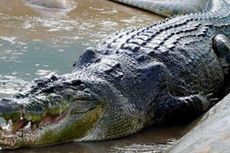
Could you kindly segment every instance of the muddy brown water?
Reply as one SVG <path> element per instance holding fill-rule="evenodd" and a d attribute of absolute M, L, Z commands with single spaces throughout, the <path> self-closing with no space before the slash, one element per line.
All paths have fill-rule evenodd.
<path fill-rule="evenodd" d="M 105 0 L 74 0 L 75 4 L 73 9 L 68 11 L 50 10 L 37 7 L 33 7 L 25 4 L 23 0 L 1 0 L 0 3 L 0 97 L 7 97 L 12 95 L 20 88 L 33 79 L 39 77 L 52 73 L 62 74 L 71 72 L 73 63 L 80 55 L 85 48 L 89 46 L 93 46 L 110 34 L 123 29 L 140 27 L 152 24 L 161 18 L 161 17 L 139 10 Z M 8 152 L 31 153 L 43 152 L 44 153 L 99 153 L 108 152 L 131 153 L 150 153 L 162 152 L 175 142 L 182 134 L 184 127 L 179 127 L 172 126 L 168 127 L 151 127 L 131 136 L 114 140 L 106 141 L 78 143 L 78 142 L 37 149 L 22 149 L 15 151 L 8 151 Z"/>

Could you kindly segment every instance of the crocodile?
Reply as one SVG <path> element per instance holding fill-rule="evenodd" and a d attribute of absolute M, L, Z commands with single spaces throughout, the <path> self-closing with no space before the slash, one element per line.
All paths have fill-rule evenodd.
<path fill-rule="evenodd" d="M 206 0 L 203 10 L 191 13 L 189 9 L 187 14 L 170 17 L 146 27 L 120 31 L 107 38 L 96 46 L 87 48 L 74 64 L 74 70 L 70 73 L 61 75 L 53 74 L 46 77 L 33 80 L 16 94 L 9 98 L 1 98 L 0 103 L 0 146 L 4 149 L 14 149 L 22 147 L 40 147 L 75 141 L 92 141 L 113 139 L 130 135 L 139 131 L 148 126 L 160 124 L 172 120 L 182 120 L 195 117 L 206 111 L 222 97 L 229 74 L 230 54 L 230 5 L 228 0 Z M 178 8 L 175 12 L 179 12 Z"/>

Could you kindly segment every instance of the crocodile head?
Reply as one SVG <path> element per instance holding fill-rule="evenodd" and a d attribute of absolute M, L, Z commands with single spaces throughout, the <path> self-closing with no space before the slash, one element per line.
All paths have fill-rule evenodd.
<path fill-rule="evenodd" d="M 39 147 L 76 140 L 80 140 L 90 134 L 97 125 L 105 110 L 105 103 L 102 97 L 96 94 L 92 87 L 90 90 L 90 83 L 84 83 L 80 80 L 74 79 L 59 78 L 54 76 L 48 78 L 36 80 L 28 87 L 20 91 L 20 93 L 9 99 L 1 99 L 0 102 L 0 147 L 3 149 L 13 149 L 21 147 Z M 93 86 L 96 86 L 95 81 Z"/>

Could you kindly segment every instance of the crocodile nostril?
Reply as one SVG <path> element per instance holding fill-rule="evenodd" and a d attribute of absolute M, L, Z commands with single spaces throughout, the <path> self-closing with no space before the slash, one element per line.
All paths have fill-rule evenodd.
<path fill-rule="evenodd" d="M 84 83 L 80 80 L 73 80 L 72 82 L 71 80 L 72 86 L 78 86 Z"/>
<path fill-rule="evenodd" d="M 77 65 L 76 61 L 71 65 L 74 67 Z"/>

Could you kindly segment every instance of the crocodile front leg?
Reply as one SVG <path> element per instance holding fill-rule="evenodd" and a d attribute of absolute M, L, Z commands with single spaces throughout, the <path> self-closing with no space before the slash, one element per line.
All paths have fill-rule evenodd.
<path fill-rule="evenodd" d="M 174 121 L 179 122 L 188 121 L 197 117 L 204 112 L 218 101 L 218 98 L 214 98 L 212 93 L 206 94 L 204 92 L 200 92 L 200 93 L 188 96 L 181 97 L 177 97 L 172 95 L 168 92 L 166 92 L 165 95 L 162 95 L 157 99 L 155 101 L 157 104 L 155 110 L 156 118 L 160 119 L 161 120 L 155 122 L 162 122 L 163 118 L 163 122 L 170 121 Z"/>
<path fill-rule="evenodd" d="M 154 97 L 152 103 L 152 109 L 149 111 L 153 111 L 154 121 L 156 124 L 168 121 L 169 120 L 178 121 L 182 120 L 183 121 L 188 121 L 195 118 L 208 109 L 217 102 L 218 99 L 211 93 L 211 90 L 200 89 L 196 91 L 189 91 L 188 90 L 186 94 L 182 94 L 177 90 L 179 85 L 171 80 L 174 76 L 166 65 L 162 63 L 153 62 L 151 65 L 142 68 L 142 77 L 141 78 L 147 75 L 152 76 L 151 80 L 147 80 L 148 84 L 146 87 L 150 86 L 149 87 L 153 86 L 153 88 L 147 89 L 154 92 L 152 93 L 158 93 Z M 155 82 L 156 86 L 151 85 L 151 82 Z M 147 107 L 150 108 L 151 106 Z M 156 92 L 159 91 L 161 92 Z"/>
<path fill-rule="evenodd" d="M 212 93 L 206 93 L 202 92 L 191 95 L 183 96 L 178 96 L 174 93 L 173 89 L 176 84 L 172 84 L 171 78 L 170 71 L 167 71 L 167 67 L 162 67 L 163 70 L 164 68 L 164 77 L 166 78 L 164 84 L 161 86 L 164 86 L 164 92 L 160 93 L 160 95 L 157 95 L 155 99 L 154 98 L 154 103 L 156 103 L 156 107 L 154 111 L 155 113 L 156 118 L 169 120 L 167 119 L 173 119 L 173 121 L 180 120 L 188 120 L 188 118 L 192 119 L 197 116 L 204 112 L 217 102 L 218 100 L 217 98 L 213 97 Z M 230 39 L 226 36 L 222 34 L 217 34 L 213 39 L 213 49 L 217 56 L 222 66 L 225 73 L 225 82 L 222 92 L 217 94 L 223 95 L 222 94 L 224 95 L 230 91 L 230 82 L 229 78 L 230 72 Z M 193 91 L 189 92 L 193 93 Z"/>

